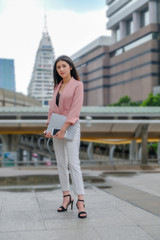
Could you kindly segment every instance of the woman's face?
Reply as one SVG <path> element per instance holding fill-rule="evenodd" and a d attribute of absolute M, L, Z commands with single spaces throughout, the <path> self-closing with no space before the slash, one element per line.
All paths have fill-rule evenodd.
<path fill-rule="evenodd" d="M 71 73 L 70 72 L 72 68 L 73 67 L 69 67 L 71 66 L 65 61 L 59 60 L 61 61 L 57 62 L 56 67 L 56 69 L 58 73 L 62 78 L 66 78 L 71 77 Z"/>

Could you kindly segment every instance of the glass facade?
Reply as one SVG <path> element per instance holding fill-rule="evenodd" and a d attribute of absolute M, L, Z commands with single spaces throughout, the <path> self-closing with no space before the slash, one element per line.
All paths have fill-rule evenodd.
<path fill-rule="evenodd" d="M 16 91 L 15 82 L 15 75 L 14 64 L 14 60 L 12 59 L 0 59 L 0 88 L 2 88 L 12 91 Z"/>

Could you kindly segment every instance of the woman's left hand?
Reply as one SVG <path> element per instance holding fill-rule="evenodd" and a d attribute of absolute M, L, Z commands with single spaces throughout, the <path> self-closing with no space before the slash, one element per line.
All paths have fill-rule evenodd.
<path fill-rule="evenodd" d="M 64 132 L 61 130 L 57 132 L 54 136 L 54 138 L 63 139 L 64 139 L 65 132 Z"/>

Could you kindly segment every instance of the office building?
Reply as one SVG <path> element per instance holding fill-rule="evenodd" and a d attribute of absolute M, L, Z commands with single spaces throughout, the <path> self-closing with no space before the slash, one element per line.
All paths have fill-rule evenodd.
<path fill-rule="evenodd" d="M 117 102 L 121 96 L 128 95 L 134 101 L 141 101 L 147 98 L 149 93 L 156 93 L 160 92 L 159 86 L 160 84 L 160 43 L 159 45 L 160 37 L 160 0 L 107 0 L 108 9 L 107 10 L 107 15 L 108 19 L 107 28 L 112 31 L 112 40 L 113 44 L 111 45 L 109 50 L 110 62 L 110 99 L 109 103 Z"/>
<path fill-rule="evenodd" d="M 11 91 L 15 91 L 16 90 L 15 83 L 15 75 L 14 64 L 14 60 L 12 59 L 0 59 L 0 88 L 6 89 Z"/>
<path fill-rule="evenodd" d="M 42 105 L 48 105 L 50 100 L 51 100 L 53 92 L 53 66 L 55 59 L 54 54 L 54 50 L 52 44 L 51 39 L 48 33 L 47 27 L 45 22 L 45 25 L 42 37 L 36 54 L 35 61 L 31 78 L 28 88 L 28 96 L 36 98 L 36 99 L 42 103 Z"/>
<path fill-rule="evenodd" d="M 109 46 L 111 43 L 111 38 L 109 37 L 101 36 L 71 56 L 74 62 L 79 74 L 80 78 L 84 85 L 84 106 L 102 106 L 106 105 L 109 101 L 109 90 L 107 86 L 109 85 Z"/>
<path fill-rule="evenodd" d="M 84 105 L 108 105 L 118 101 L 123 96 L 128 95 L 132 100 L 137 102 L 145 100 L 148 96 L 149 93 L 160 94 L 160 15 L 158 14 L 160 11 L 160 0 L 107 0 L 107 16 L 108 20 L 107 25 L 107 29 L 112 31 L 111 40 L 108 36 L 107 38 L 101 37 L 74 54 L 72 57 L 78 69 L 82 82 L 83 80 L 85 93 Z"/>

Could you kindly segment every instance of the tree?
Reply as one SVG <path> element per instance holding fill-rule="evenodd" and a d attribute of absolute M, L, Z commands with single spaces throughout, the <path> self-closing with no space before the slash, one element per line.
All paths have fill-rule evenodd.
<path fill-rule="evenodd" d="M 139 106 L 160 106 L 160 94 L 157 94 L 156 96 L 151 93 L 150 93 L 147 99 L 143 101 L 141 105 Z"/>
<path fill-rule="evenodd" d="M 147 98 L 147 99 L 142 102 L 132 102 L 130 97 L 126 95 L 119 99 L 119 101 L 109 105 L 110 106 L 160 106 L 160 94 L 154 95 L 151 93 L 150 93 Z"/>
<path fill-rule="evenodd" d="M 123 97 L 119 99 L 119 101 L 115 103 L 108 105 L 111 106 L 139 106 L 140 104 L 141 103 L 133 102 L 132 102 L 130 97 L 126 95 L 126 96 Z"/>

